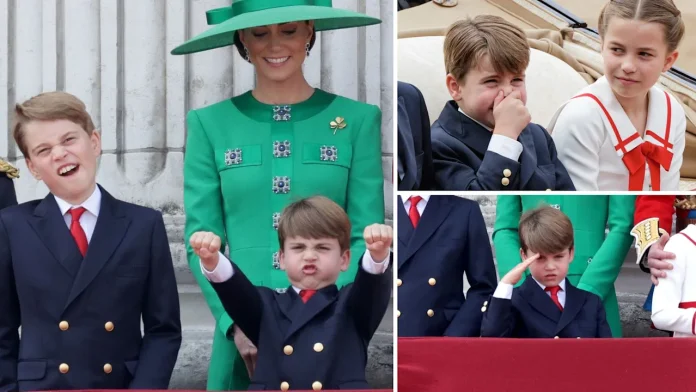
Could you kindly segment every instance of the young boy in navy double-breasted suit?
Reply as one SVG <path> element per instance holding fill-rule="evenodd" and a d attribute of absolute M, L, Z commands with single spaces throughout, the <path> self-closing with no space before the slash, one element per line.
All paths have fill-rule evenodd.
<path fill-rule="evenodd" d="M 195 232 L 190 239 L 190 244 L 200 259 L 204 275 L 210 280 L 227 312 L 258 350 L 257 362 L 251 378 L 250 390 L 278 390 L 369 389 L 365 376 L 368 346 L 388 307 L 391 291 L 390 247 L 392 240 L 392 228 L 381 223 L 365 227 L 364 236 L 366 247 L 355 281 L 339 290 L 335 283 L 340 272 L 347 270 L 350 259 L 350 220 L 341 207 L 326 197 L 316 196 L 290 204 L 282 213 L 278 229 L 281 269 L 285 270 L 292 286 L 280 292 L 264 287 L 254 287 L 237 265 L 220 253 L 221 240 L 212 232 Z"/>
<path fill-rule="evenodd" d="M 574 244 L 573 227 L 568 217 L 561 211 L 549 206 L 545 206 L 526 212 L 520 220 L 519 233 L 521 247 L 520 256 L 524 261 L 515 267 L 502 278 L 492 297 L 482 308 L 484 315 L 480 335 L 487 337 L 547 338 L 612 338 L 601 298 L 595 294 L 574 287 L 566 278 L 568 267 L 574 256 Z M 533 279 L 527 279 L 519 288 L 513 288 L 528 267 Z"/>
<path fill-rule="evenodd" d="M 0 391 L 30 390 L 109 389 L 166 389 L 180 348 L 181 332 L 178 297 L 171 256 L 162 216 L 158 211 L 117 200 L 96 183 L 97 159 L 101 153 L 101 140 L 83 103 L 72 95 L 62 92 L 43 93 L 17 106 L 14 137 L 33 176 L 46 184 L 51 193 L 43 199 L 0 210 Z M 21 340 L 17 330 L 21 327 Z"/>

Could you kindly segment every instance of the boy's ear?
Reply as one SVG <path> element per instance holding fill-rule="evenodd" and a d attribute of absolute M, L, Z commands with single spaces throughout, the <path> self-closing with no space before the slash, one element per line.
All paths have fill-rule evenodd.
<path fill-rule="evenodd" d="M 97 154 L 95 155 L 101 155 L 102 151 L 101 140 L 101 135 L 100 130 L 96 129 L 94 130 L 93 130 L 90 136 L 90 140 L 92 147 L 93 151 Z"/>
<path fill-rule="evenodd" d="M 573 261 L 574 257 L 574 246 L 569 249 L 569 261 L 570 259 L 569 263 Z"/>
<path fill-rule="evenodd" d="M 520 255 L 520 259 L 521 261 L 526 259 L 527 258 L 526 253 L 522 248 L 519 249 Z"/>
<path fill-rule="evenodd" d="M 350 249 L 346 249 L 343 253 L 341 257 L 340 266 L 340 270 L 343 272 L 347 271 L 350 264 L 351 253 Z"/>
<path fill-rule="evenodd" d="M 460 86 L 456 78 L 450 73 L 448 73 L 446 77 L 446 84 L 448 91 L 450 94 L 453 100 L 458 101 L 462 99 L 460 91 Z"/>
<path fill-rule="evenodd" d="M 280 269 L 284 271 L 286 270 L 285 262 L 284 257 L 284 253 L 282 249 L 280 249 L 279 252 L 279 257 Z"/>
<path fill-rule="evenodd" d="M 41 181 L 41 177 L 40 175 L 33 164 L 33 163 L 30 158 L 25 157 L 25 162 L 28 168 L 32 175 L 36 180 Z"/>

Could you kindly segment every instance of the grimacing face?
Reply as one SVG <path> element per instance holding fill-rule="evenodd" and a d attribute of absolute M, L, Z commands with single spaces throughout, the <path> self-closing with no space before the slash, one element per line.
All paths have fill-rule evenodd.
<path fill-rule="evenodd" d="M 242 43 L 248 50 L 250 62 L 254 65 L 258 76 L 276 82 L 283 82 L 302 72 L 302 66 L 306 58 L 306 46 L 311 40 L 314 29 L 314 21 L 300 21 L 287 23 L 261 26 L 243 30 L 239 32 L 239 37 Z"/>
<path fill-rule="evenodd" d="M 310 239 L 299 237 L 291 237 L 286 239 L 283 248 L 280 253 L 280 269 L 285 270 L 291 283 L 301 289 L 313 289 L 317 290 L 335 283 L 341 271 L 347 271 L 350 261 L 350 250 L 341 251 L 338 240 L 334 238 Z"/>

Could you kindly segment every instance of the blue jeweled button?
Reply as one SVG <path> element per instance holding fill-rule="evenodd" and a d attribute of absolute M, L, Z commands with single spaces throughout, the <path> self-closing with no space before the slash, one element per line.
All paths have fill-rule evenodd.
<path fill-rule="evenodd" d="M 273 268 L 277 270 L 281 270 L 280 269 L 279 252 L 275 252 L 274 254 L 273 252 Z"/>
<path fill-rule="evenodd" d="M 291 143 L 287 140 L 283 141 L 275 141 L 274 144 L 274 157 L 279 158 L 289 157 L 291 154 Z"/>
<path fill-rule="evenodd" d="M 225 153 L 225 158 L 224 156 L 226 166 L 229 166 L 238 164 L 242 163 L 242 150 L 238 148 L 233 150 L 232 149 L 228 149 Z"/>
<path fill-rule="evenodd" d="M 288 105 L 280 105 L 278 106 L 274 106 L 273 109 L 273 119 L 276 121 L 289 121 L 291 118 L 291 107 Z"/>
<path fill-rule="evenodd" d="M 337 148 L 334 146 L 321 146 L 320 151 L 320 159 L 323 161 L 336 161 L 337 159 Z"/>
<path fill-rule="evenodd" d="M 280 213 L 274 213 L 273 216 L 273 227 L 276 231 L 277 230 L 279 226 L 279 222 L 281 215 Z"/>
<path fill-rule="evenodd" d="M 288 193 L 290 190 L 290 178 L 286 176 L 275 176 L 273 179 L 273 187 L 272 189 L 274 193 Z"/>

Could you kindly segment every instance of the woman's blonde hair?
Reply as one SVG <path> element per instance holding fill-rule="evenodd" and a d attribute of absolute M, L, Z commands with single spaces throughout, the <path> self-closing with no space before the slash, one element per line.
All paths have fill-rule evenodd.
<path fill-rule="evenodd" d="M 672 0 L 612 0 L 605 5 L 602 10 L 599 17 L 598 26 L 600 37 L 604 39 L 610 20 L 615 17 L 651 23 L 657 23 L 663 26 L 665 31 L 665 40 L 667 44 L 669 53 L 675 51 L 684 36 L 685 26 L 681 13 Z"/>

